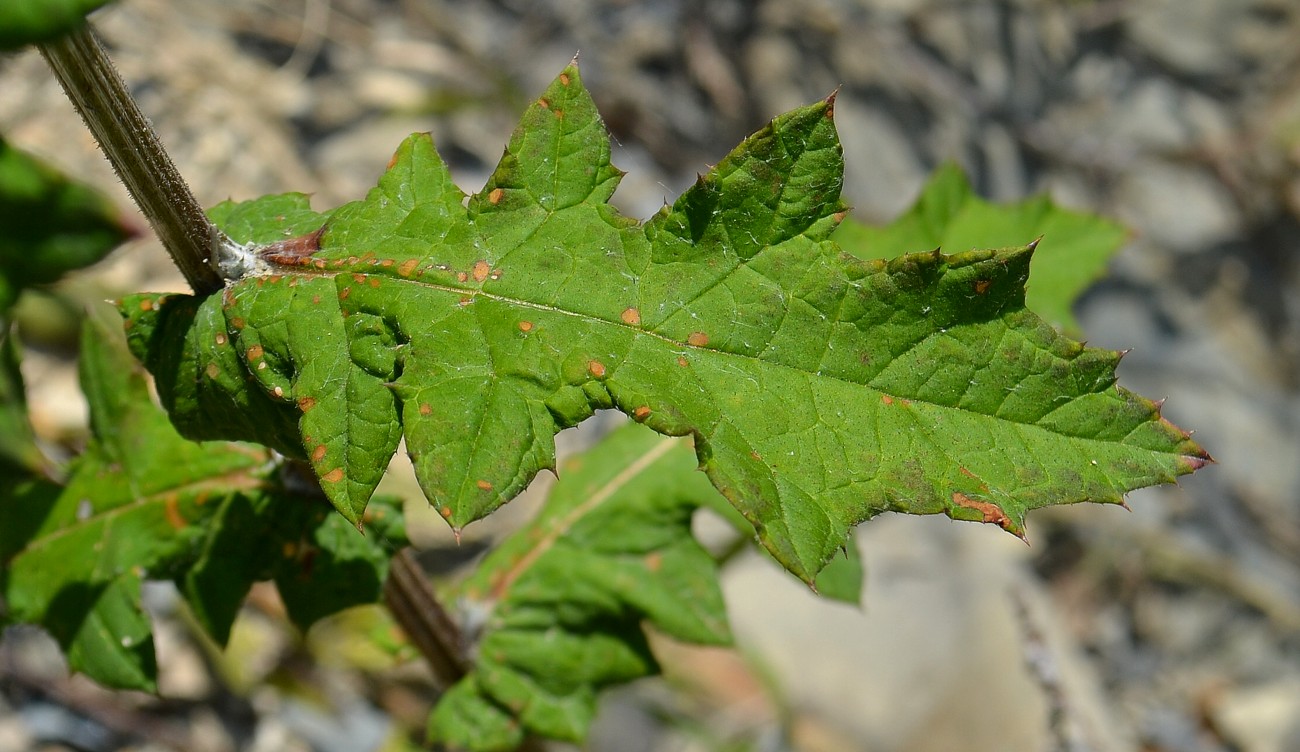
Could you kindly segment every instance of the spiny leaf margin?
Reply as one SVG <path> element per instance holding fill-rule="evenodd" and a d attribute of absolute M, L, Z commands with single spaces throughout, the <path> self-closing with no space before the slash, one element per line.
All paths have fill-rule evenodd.
<path fill-rule="evenodd" d="M 1063 337 L 1024 308 L 1024 286 L 1034 245 L 947 255 L 937 252 L 866 261 L 843 254 L 828 238 L 846 211 L 839 197 L 843 166 L 831 99 L 787 113 L 752 136 L 644 226 L 620 216 L 606 203 L 622 174 L 610 165 L 608 137 L 574 67 L 569 68 L 529 107 L 488 185 L 465 201 L 426 134 L 407 138 L 367 199 L 339 208 L 313 233 L 266 249 L 275 273 L 237 281 L 220 296 L 221 321 L 211 298 L 196 304 L 213 312 L 187 335 L 192 342 L 228 342 L 212 359 L 244 367 L 220 386 L 246 402 L 252 392 L 298 413 L 302 446 L 338 509 L 355 521 L 403 434 L 425 494 L 455 528 L 482 517 L 518 493 L 538 470 L 554 466 L 553 434 L 603 408 L 615 407 L 663 434 L 693 436 L 702 470 L 752 524 L 777 561 L 808 582 L 845 543 L 850 527 L 882 511 L 933 513 L 992 523 L 1022 535 L 1026 511 L 1049 504 L 1122 501 L 1123 492 L 1195 470 L 1209 458 L 1184 432 L 1160 418 L 1157 405 L 1113 385 L 1118 353 L 1086 347 Z M 145 301 L 123 312 L 133 329 L 159 328 Z M 159 354 L 145 346 L 140 353 L 153 369 Z"/>

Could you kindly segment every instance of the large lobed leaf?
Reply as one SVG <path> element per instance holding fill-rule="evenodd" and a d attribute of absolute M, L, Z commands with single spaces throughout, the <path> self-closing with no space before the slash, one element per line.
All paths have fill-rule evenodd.
<path fill-rule="evenodd" d="M 443 696 L 430 719 L 430 737 L 451 747 L 482 752 L 516 749 L 525 734 L 581 742 L 594 715 L 596 693 L 603 687 L 658 672 L 641 627 L 643 620 L 668 636 L 695 643 L 728 644 L 730 640 L 715 562 L 691 536 L 691 514 L 718 494 L 694 468 L 694 458 L 685 442 L 660 436 L 632 423 L 610 435 L 589 452 L 568 461 L 538 518 L 503 541 L 453 593 L 459 608 L 481 622 L 473 671 Z"/>
<path fill-rule="evenodd" d="M 148 618 L 140 606 L 140 586 L 144 579 L 177 579 L 200 621 L 217 640 L 224 643 L 240 603 L 254 580 L 275 578 L 292 619 L 304 628 L 320 617 L 347 606 L 377 600 L 387 569 L 387 546 L 402 544 L 401 517 L 392 500 L 378 498 L 370 513 L 382 535 L 366 539 L 322 502 L 288 492 L 271 476 L 270 453 L 254 446 L 222 443 L 198 444 L 182 439 L 149 397 L 144 379 L 115 326 L 91 316 L 82 339 L 81 381 L 90 406 L 92 443 L 74 463 L 66 487 L 38 479 L 0 483 L 0 584 L 10 621 L 42 624 L 65 649 L 71 667 L 110 687 L 154 690 L 156 667 Z"/>
<path fill-rule="evenodd" d="M 1126 239 L 1128 233 L 1122 226 L 1102 218 L 1058 207 L 1046 194 L 1011 204 L 995 204 L 980 199 L 959 167 L 948 162 L 933 174 L 911 209 L 885 227 L 875 227 L 846 218 L 833 238 L 847 252 L 864 259 L 889 259 L 906 253 L 940 248 L 951 251 L 1022 245 L 1041 237 L 1031 264 L 1032 281 L 1026 293 L 1027 306 L 1044 319 L 1069 333 L 1078 330 L 1070 308 L 1083 290 L 1103 273 L 1106 264 Z"/>
<path fill-rule="evenodd" d="M 177 424 L 275 444 L 297 423 L 298 452 L 310 460 L 335 506 L 355 521 L 402 436 L 426 495 L 456 529 L 487 514 L 519 492 L 539 469 L 554 466 L 553 434 L 603 408 L 617 408 L 662 434 L 693 436 L 700 465 L 782 564 L 809 583 L 844 542 L 851 526 L 881 512 L 936 513 L 994 523 L 1020 535 L 1029 509 L 1078 501 L 1119 502 L 1126 491 L 1193 471 L 1209 459 L 1185 433 L 1161 419 L 1157 405 L 1113 385 L 1118 355 L 1067 340 L 1024 307 L 1024 286 L 1034 246 L 865 261 L 840 252 L 829 236 L 845 213 L 840 194 L 843 164 L 829 100 L 789 112 L 746 140 L 675 202 L 643 225 L 620 216 L 607 202 L 622 174 L 609 164 L 609 139 L 574 67 L 567 68 L 529 109 L 486 187 L 466 201 L 425 134 L 408 137 L 368 198 L 322 216 L 320 230 L 288 240 L 281 224 L 251 227 L 244 239 L 265 243 L 269 273 L 239 280 L 208 300 L 154 295 L 128 300 L 123 309 L 136 351 L 156 375 Z M 240 405 L 274 418 L 265 430 L 245 415 L 229 415 Z"/>

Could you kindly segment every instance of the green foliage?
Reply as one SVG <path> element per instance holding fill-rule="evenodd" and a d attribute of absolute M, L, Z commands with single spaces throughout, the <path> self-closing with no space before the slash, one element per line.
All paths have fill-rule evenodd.
<path fill-rule="evenodd" d="M 132 234 L 118 211 L 105 197 L 87 186 L 72 181 L 0 138 L 0 240 L 0 316 L 4 316 L 24 286 L 52 282 L 68 271 L 95 263 Z M 0 7 L 9 8 L 10 2 L 5 2 Z M 0 10 L 0 22 L 6 11 Z"/>
<path fill-rule="evenodd" d="M 24 385 L 19 367 L 20 359 L 20 348 L 10 326 L 0 318 L 0 475 L 8 478 L 0 480 L 0 492 L 7 483 L 16 482 L 17 478 L 30 474 L 41 474 L 45 464 L 43 456 L 37 447 L 28 417 Z"/>
<path fill-rule="evenodd" d="M 1033 279 L 1026 293 L 1027 306 L 1050 323 L 1071 333 L 1078 328 L 1070 309 L 1080 293 L 1103 273 L 1105 265 L 1126 239 L 1127 231 L 1121 226 L 1100 217 L 1062 209 L 1044 195 L 1013 204 L 999 205 L 980 200 L 959 167 L 949 162 L 934 173 L 912 208 L 889 225 L 875 228 L 848 218 L 833 236 L 844 250 L 864 259 L 890 259 L 905 253 L 937 249 L 959 252 L 972 249 L 1023 246 L 1040 237 L 1030 268 Z"/>
<path fill-rule="evenodd" d="M 424 492 L 456 529 L 489 513 L 554 463 L 553 434 L 602 408 L 616 408 L 663 434 L 693 436 L 700 465 L 783 565 L 809 582 L 844 544 L 850 527 L 880 512 L 937 513 L 996 524 L 1019 535 L 1030 508 L 1082 501 L 1119 503 L 1124 492 L 1191 472 L 1208 458 L 1185 434 L 1160 418 L 1157 405 L 1113 385 L 1118 354 L 1069 341 L 1023 306 L 1032 246 L 867 261 L 841 253 L 829 236 L 843 217 L 841 153 L 829 100 L 790 112 L 749 138 L 674 203 L 643 225 L 620 216 L 607 202 L 622 174 L 609 164 L 609 140 L 575 67 L 569 67 L 529 108 L 487 186 L 466 201 L 425 134 L 407 139 L 370 195 L 320 218 L 324 230 L 284 243 L 281 223 L 251 228 L 274 272 L 233 282 L 216 301 L 144 296 L 124 306 L 137 351 L 167 391 L 177 425 L 205 424 L 206 436 L 282 442 L 290 413 L 297 411 L 298 453 L 309 458 L 333 504 L 350 520 L 358 516 L 403 435 Z M 241 404 L 276 417 L 265 429 L 232 412 Z M 255 201 L 241 215 L 271 215 Z"/>
<path fill-rule="evenodd" d="M 0 50 L 12 50 L 28 44 L 50 41 L 80 26 L 88 13 L 107 4 L 111 0 L 4 0 L 0 5 Z"/>
<path fill-rule="evenodd" d="M 0 586 L 12 621 L 41 624 L 60 642 L 73 668 L 110 687 L 154 690 L 156 668 L 148 618 L 140 606 L 140 586 L 144 579 L 177 579 L 200 619 L 218 641 L 224 641 L 237 609 L 253 580 L 275 578 L 293 620 L 304 627 L 329 612 L 377 598 L 387 567 L 386 547 L 402 541 L 401 516 L 391 500 L 378 498 L 369 515 L 385 540 L 365 539 L 318 500 L 285 491 L 267 451 L 248 445 L 213 443 L 201 445 L 182 439 L 150 399 L 143 376 L 126 349 L 117 327 L 92 315 L 82 337 L 81 381 L 90 406 L 92 442 L 72 466 L 66 486 L 34 478 L 11 484 L 0 499 Z"/>
<path fill-rule="evenodd" d="M 634 423 L 613 432 L 593 449 L 567 462 L 538 518 L 502 542 L 451 595 L 462 610 L 483 620 L 474 671 L 445 694 L 430 719 L 430 737 L 456 747 L 480 752 L 515 749 L 525 733 L 581 742 L 594 715 L 596 690 L 658 671 L 640 626 L 645 621 L 665 635 L 693 643 L 726 644 L 731 641 L 713 558 L 691 538 L 691 517 L 695 508 L 710 504 L 718 494 L 695 468 L 694 456 L 684 441 L 662 437 Z"/>

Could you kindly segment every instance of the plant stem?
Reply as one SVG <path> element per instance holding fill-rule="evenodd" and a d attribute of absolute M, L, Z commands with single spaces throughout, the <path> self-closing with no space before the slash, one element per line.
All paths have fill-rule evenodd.
<path fill-rule="evenodd" d="M 461 652 L 460 631 L 435 596 L 423 571 L 415 560 L 410 548 L 404 548 L 392 557 L 383 593 L 386 606 L 419 650 L 433 672 L 436 686 L 440 691 L 445 690 L 465 675 L 467 666 Z"/>
<path fill-rule="evenodd" d="M 118 174 L 196 294 L 208 294 L 221 289 L 225 283 L 213 262 L 239 247 L 210 222 L 133 98 L 88 24 L 59 39 L 38 47 Z"/>

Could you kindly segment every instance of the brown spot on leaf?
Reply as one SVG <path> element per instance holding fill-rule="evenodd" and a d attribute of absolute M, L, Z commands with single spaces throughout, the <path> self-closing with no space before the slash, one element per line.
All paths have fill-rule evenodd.
<path fill-rule="evenodd" d="M 409 276 L 419 263 L 418 259 L 409 259 L 402 262 L 398 267 L 399 274 L 403 276 Z"/>
<path fill-rule="evenodd" d="M 537 104 L 544 109 L 550 109 L 550 103 L 546 98 L 542 97 L 537 100 Z"/>
<path fill-rule="evenodd" d="M 488 196 L 488 200 L 491 205 L 498 205 L 504 197 L 504 189 L 497 187 L 490 191 Z"/>
<path fill-rule="evenodd" d="M 564 86 L 568 86 L 570 83 L 570 78 L 567 73 L 561 73 L 559 76 L 560 83 Z"/>
<path fill-rule="evenodd" d="M 439 513 L 443 518 L 448 519 L 452 516 L 453 510 L 448 506 L 444 506 L 439 509 Z"/>
<path fill-rule="evenodd" d="M 387 268 L 393 266 L 396 262 L 392 259 L 384 259 L 377 262 L 380 267 Z M 376 263 L 373 259 L 371 263 Z"/>
<path fill-rule="evenodd" d="M 305 413 L 311 410 L 316 404 L 316 399 L 309 396 L 305 396 L 298 399 L 296 404 L 301 413 Z"/>
<path fill-rule="evenodd" d="M 833 215 L 833 219 L 837 224 L 842 222 L 848 215 L 847 209 L 837 212 Z"/>
<path fill-rule="evenodd" d="M 703 347 L 707 345 L 709 341 L 708 335 L 703 332 L 697 331 L 690 334 L 687 339 L 688 344 L 695 347 Z"/>
<path fill-rule="evenodd" d="M 486 480 L 481 479 L 476 481 L 476 487 L 482 490 L 487 491 L 492 490 L 493 486 L 490 482 Z"/>
<path fill-rule="evenodd" d="M 145 298 L 140 301 L 139 306 L 140 310 L 145 311 L 149 311 L 153 309 L 153 303 L 152 299 Z"/>
<path fill-rule="evenodd" d="M 344 287 L 339 293 L 339 299 L 344 300 L 348 298 L 351 291 L 351 287 Z"/>
<path fill-rule="evenodd" d="M 591 360 L 588 364 L 588 370 L 591 375 L 597 378 L 603 378 L 607 372 L 606 366 L 598 360 Z"/>
<path fill-rule="evenodd" d="M 209 362 L 205 368 L 205 372 L 209 378 L 215 379 L 220 375 L 220 370 L 215 362 Z"/>
<path fill-rule="evenodd" d="M 487 278 L 491 270 L 490 266 L 485 260 L 480 260 L 474 263 L 472 270 L 472 275 L 475 281 L 481 283 Z"/>
<path fill-rule="evenodd" d="M 981 513 L 983 522 L 996 524 L 1007 530 L 1011 530 L 1013 526 L 1011 520 L 999 507 L 992 503 L 978 500 L 959 492 L 955 492 L 952 496 L 953 503 L 961 507 L 975 510 Z"/>
<path fill-rule="evenodd" d="M 983 279 L 975 281 L 974 285 L 974 289 L 976 293 L 982 295 L 986 293 L 992 284 L 990 280 Z"/>
<path fill-rule="evenodd" d="M 464 272 L 457 272 L 457 278 L 458 282 L 464 283 L 469 279 L 468 274 Z"/>
<path fill-rule="evenodd" d="M 886 394 L 882 394 L 881 399 L 882 403 L 888 406 L 894 404 L 894 399 L 890 396 Z"/>
<path fill-rule="evenodd" d="M 352 278 L 355 283 L 360 284 L 365 283 L 366 279 L 365 275 L 358 273 L 352 273 Z"/>
<path fill-rule="evenodd" d="M 422 416 L 427 416 L 431 415 L 432 411 L 431 404 L 427 403 L 421 403 L 418 408 L 419 412 Z"/>
<path fill-rule="evenodd" d="M 246 352 L 246 358 L 251 361 L 256 361 L 263 357 L 264 353 L 264 348 L 259 344 L 255 344 L 248 348 Z"/>
<path fill-rule="evenodd" d="M 649 417 L 652 411 L 647 405 L 642 405 L 635 408 L 632 415 L 633 419 L 639 422 L 642 422 Z"/>
<path fill-rule="evenodd" d="M 680 367 L 686 367 L 690 364 L 685 357 L 678 356 L 677 362 Z"/>
<path fill-rule="evenodd" d="M 340 467 L 332 470 L 322 476 L 322 480 L 331 483 L 336 483 L 342 480 L 344 476 L 344 470 Z"/>
<path fill-rule="evenodd" d="M 630 326 L 639 326 L 641 322 L 641 316 L 638 309 L 634 307 L 629 307 L 622 312 L 620 316 L 621 320 L 626 324 Z"/>
<path fill-rule="evenodd" d="M 312 264 L 315 268 L 320 269 L 325 269 L 327 265 L 326 261 L 322 259 L 316 259 Z"/>
<path fill-rule="evenodd" d="M 311 455 L 313 462 L 319 462 L 324 459 L 327 453 L 327 448 L 325 444 L 321 444 L 316 446 Z"/>
<path fill-rule="evenodd" d="M 519 322 L 518 327 L 523 332 L 529 332 L 534 328 L 534 324 L 530 321 L 523 320 Z"/>
<path fill-rule="evenodd" d="M 277 385 L 273 388 L 272 392 L 276 398 L 281 398 L 284 396 L 284 391 L 282 387 Z"/>
<path fill-rule="evenodd" d="M 311 264 L 323 269 L 324 264 L 323 260 L 314 260 L 310 257 L 320 250 L 320 240 L 326 227 L 322 227 L 310 233 L 270 244 L 258 250 L 258 255 L 267 262 L 284 266 L 299 266 Z"/>
<path fill-rule="evenodd" d="M 380 281 L 377 277 L 373 277 L 369 279 L 369 285 L 373 288 L 377 289 L 380 285 Z"/>
<path fill-rule="evenodd" d="M 225 345 L 228 341 L 226 333 L 218 333 L 215 337 L 215 343 L 219 346 Z"/>

